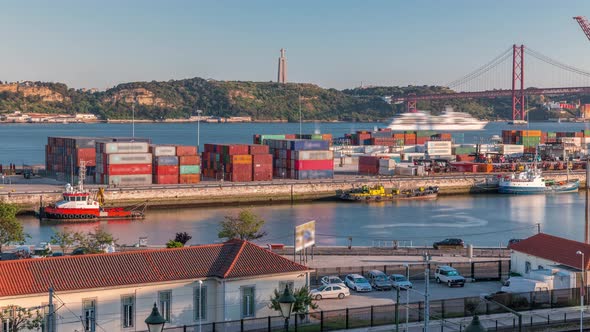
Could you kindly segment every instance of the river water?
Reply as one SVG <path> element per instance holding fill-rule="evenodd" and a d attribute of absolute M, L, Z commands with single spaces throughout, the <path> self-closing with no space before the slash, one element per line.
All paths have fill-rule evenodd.
<path fill-rule="evenodd" d="M 294 226 L 310 220 L 317 220 L 317 242 L 321 245 L 347 245 L 350 236 L 354 245 L 371 245 L 398 240 L 402 244 L 424 245 L 448 237 L 461 237 L 468 243 L 483 246 L 505 245 L 509 239 L 525 237 L 534 234 L 538 222 L 544 232 L 583 241 L 584 202 L 582 193 L 544 196 L 513 196 L 487 195 L 442 197 L 432 202 L 391 202 L 372 205 L 335 202 L 301 203 L 290 205 L 254 206 L 254 211 L 266 220 L 265 230 L 268 234 L 260 243 L 273 242 L 291 244 Z M 217 242 L 218 223 L 225 215 L 238 213 L 240 207 L 210 207 L 204 208 L 162 210 L 150 210 L 144 221 L 113 221 L 99 223 L 116 236 L 121 244 L 135 244 L 140 237 L 148 237 L 149 244 L 163 244 L 178 232 L 185 231 L 193 236 L 192 244 Z M 102 124 L 0 124 L 0 163 L 9 163 L 44 164 L 44 147 L 48 136 L 131 136 L 131 124 Z M 264 123 L 216 124 L 200 123 L 200 142 L 250 143 L 254 133 L 274 134 L 299 132 L 299 123 Z M 150 137 L 154 143 L 195 144 L 197 139 L 197 123 L 140 123 L 135 125 L 136 137 Z M 381 123 L 303 123 L 303 133 L 318 131 L 332 134 L 336 137 L 357 130 L 386 126 Z M 31 235 L 31 242 L 47 241 L 58 226 L 42 226 L 33 217 L 22 217 L 25 231 Z M 492 122 L 483 131 L 465 132 L 465 143 L 473 143 L 487 140 L 492 135 L 499 135 L 503 129 L 516 128 L 501 122 Z M 529 128 L 547 131 L 576 131 L 587 128 L 587 124 L 561 123 L 531 123 Z M 78 230 L 89 231 L 98 223 L 70 226 Z"/>
<path fill-rule="evenodd" d="M 262 206 L 251 206 L 254 212 L 267 221 L 263 229 L 269 234 L 259 243 L 293 243 L 293 227 L 310 220 L 316 220 L 317 244 L 322 245 L 347 245 L 350 236 L 354 245 L 384 245 L 386 241 L 398 240 L 400 244 L 429 245 L 434 241 L 450 237 L 458 237 L 477 246 L 492 246 L 505 245 L 509 239 L 526 237 L 535 234 L 539 222 L 543 232 L 583 241 L 584 215 L 584 196 L 581 192 L 572 194 L 519 196 L 489 195 L 455 196 L 441 197 L 435 201 L 416 201 L 371 203 L 325 202 Z M 67 227 L 82 231 L 88 231 L 101 224 L 118 238 L 120 244 L 133 244 L 138 242 L 139 237 L 147 237 L 150 244 L 164 244 L 178 232 L 186 231 L 192 236 L 191 245 L 217 242 L 218 223 L 227 215 L 236 214 L 241 207 L 209 207 L 203 208 L 161 210 L 149 210 L 144 221 L 117 221 L 72 225 Z M 64 226 L 41 226 L 34 217 L 21 217 L 25 230 L 36 241 L 48 240 L 55 230 Z"/>

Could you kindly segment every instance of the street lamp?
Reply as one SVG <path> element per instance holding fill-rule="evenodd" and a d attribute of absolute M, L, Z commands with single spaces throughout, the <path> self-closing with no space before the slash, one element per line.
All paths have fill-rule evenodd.
<path fill-rule="evenodd" d="M 200 110 L 200 109 L 196 111 L 197 113 L 197 149 L 200 150 L 200 121 L 201 115 L 203 112 L 203 110 Z"/>
<path fill-rule="evenodd" d="M 289 323 L 289 319 L 294 305 L 296 300 L 289 289 L 288 285 L 285 285 L 285 289 L 283 294 L 279 297 L 278 301 L 280 306 L 281 314 L 285 319 L 285 331 L 289 332 L 288 331 Z"/>
<path fill-rule="evenodd" d="M 155 302 L 151 313 L 145 320 L 146 325 L 147 323 L 148 331 L 151 332 L 162 332 L 166 321 L 160 314 L 157 307 L 156 303 Z"/>
<path fill-rule="evenodd" d="M 476 315 L 475 314 L 470 324 L 466 327 L 465 332 L 482 332 L 487 331 L 486 329 L 481 323 L 478 316 Z"/>
<path fill-rule="evenodd" d="M 202 311 L 202 289 L 203 280 L 199 280 L 199 303 L 198 305 L 199 319 L 198 323 L 199 327 L 199 332 L 201 332 Z"/>
<path fill-rule="evenodd" d="M 584 256 L 585 256 L 583 252 L 581 251 L 577 251 L 576 254 L 582 256 L 582 274 L 580 290 L 580 331 L 582 332 L 583 330 L 583 320 L 584 306 L 584 302 L 585 282 L 584 284 L 585 279 L 586 269 Z"/>

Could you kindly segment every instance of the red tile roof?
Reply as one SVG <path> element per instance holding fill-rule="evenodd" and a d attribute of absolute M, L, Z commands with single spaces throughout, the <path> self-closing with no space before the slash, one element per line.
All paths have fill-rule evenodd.
<path fill-rule="evenodd" d="M 282 273 L 310 271 L 307 267 L 293 262 L 247 241 L 231 240 L 226 243 L 171 249 L 148 250 L 107 254 L 102 254 L 5 261 L 0 261 L 0 297 L 31 294 L 47 293 L 50 286 L 57 291 L 62 291 L 99 288 L 211 277 L 228 278 L 250 277 Z"/>
<path fill-rule="evenodd" d="M 590 258 L 590 245 L 583 243 L 546 234 L 540 233 L 514 244 L 510 246 L 512 250 L 553 261 L 573 268 L 582 269 L 582 256 L 575 253 L 578 251 L 584 252 L 584 264 L 589 271 Z"/>

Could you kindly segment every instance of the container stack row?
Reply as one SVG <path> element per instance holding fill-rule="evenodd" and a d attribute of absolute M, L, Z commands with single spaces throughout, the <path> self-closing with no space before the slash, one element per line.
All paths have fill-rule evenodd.
<path fill-rule="evenodd" d="M 270 153 L 274 156 L 273 175 L 278 178 L 305 179 L 322 179 L 333 178 L 334 170 L 334 164 L 333 151 L 330 150 L 330 142 L 326 140 L 307 140 L 303 139 L 281 140 L 269 140 L 264 141 L 270 148 Z"/>
<path fill-rule="evenodd" d="M 192 184 L 199 183 L 201 179 L 201 160 L 196 146 L 176 146 L 176 155 L 178 158 L 178 164 L 179 170 L 178 183 L 183 184 Z"/>
<path fill-rule="evenodd" d="M 152 184 L 152 176 L 153 170 L 152 159 L 152 155 L 149 151 L 149 144 L 146 142 L 99 142 L 96 142 L 96 172 L 95 179 L 96 183 L 109 185 L 124 186 L 147 185 Z"/>
<path fill-rule="evenodd" d="M 150 149 L 153 159 L 153 165 L 152 182 L 155 184 L 178 184 L 179 178 L 179 161 L 176 155 L 176 146 L 165 145 L 151 145 Z"/>
<path fill-rule="evenodd" d="M 204 176 L 211 178 L 234 182 L 267 181 L 272 180 L 272 157 L 269 153 L 268 146 L 260 145 L 230 144 L 205 144 L 205 150 L 203 154 L 203 172 Z"/>
<path fill-rule="evenodd" d="M 374 131 L 359 131 L 349 134 L 347 134 L 343 137 L 352 145 L 357 145 L 361 146 L 366 145 L 389 146 L 422 145 L 430 141 L 450 141 L 454 140 L 458 142 L 462 141 L 462 137 L 453 137 L 453 135 L 449 133 L 438 133 L 435 131 L 421 130 L 423 131 L 414 131 L 394 132 L 389 129 L 385 128 Z"/>

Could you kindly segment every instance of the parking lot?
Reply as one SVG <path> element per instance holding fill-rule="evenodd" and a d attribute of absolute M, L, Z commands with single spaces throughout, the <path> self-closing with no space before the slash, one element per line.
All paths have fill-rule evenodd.
<path fill-rule="evenodd" d="M 347 308 L 364 307 L 390 304 L 394 303 L 396 296 L 396 290 L 382 291 L 374 291 L 363 293 L 358 293 L 351 290 L 351 295 L 341 300 L 337 299 L 323 299 L 316 302 L 319 306 L 318 310 L 334 310 Z M 430 283 L 430 299 L 434 300 L 469 297 L 478 296 L 482 294 L 488 294 L 500 291 L 501 283 L 496 281 L 492 282 L 484 282 L 466 283 L 464 287 L 454 287 L 450 288 L 445 284 L 437 284 L 433 279 Z M 418 302 L 424 300 L 425 285 L 424 281 L 416 281 L 412 290 L 409 291 L 409 302 Z M 400 290 L 400 303 L 406 303 L 406 290 Z"/>

